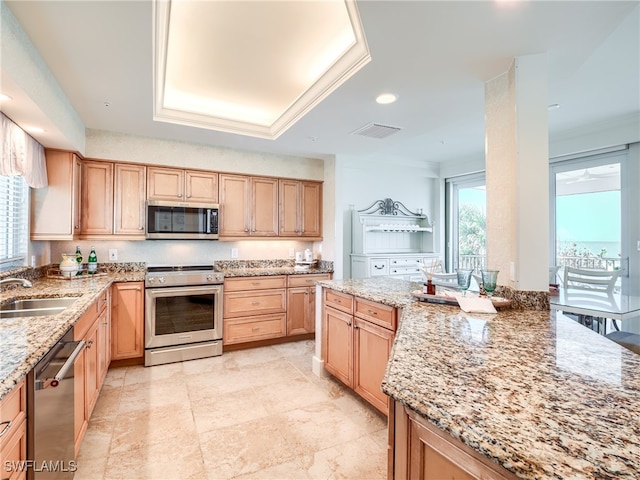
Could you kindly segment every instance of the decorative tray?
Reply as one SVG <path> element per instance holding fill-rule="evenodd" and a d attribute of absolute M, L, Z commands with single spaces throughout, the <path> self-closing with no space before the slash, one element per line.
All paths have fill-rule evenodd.
<path fill-rule="evenodd" d="M 414 290 L 410 294 L 424 302 L 454 305 L 458 305 L 458 301 L 456 297 L 451 295 L 441 294 L 429 295 L 418 290 Z M 511 300 L 501 297 L 493 297 L 491 299 L 492 303 L 495 308 L 503 308 L 511 305 Z M 481 298 L 487 298 L 486 296 Z"/>
<path fill-rule="evenodd" d="M 63 274 L 59 269 L 54 267 L 47 270 L 47 278 L 67 280 L 83 279 L 99 277 L 106 276 L 108 272 L 100 271 L 94 274 L 89 274 L 86 266 L 76 272 L 71 272 L 71 275 Z"/>

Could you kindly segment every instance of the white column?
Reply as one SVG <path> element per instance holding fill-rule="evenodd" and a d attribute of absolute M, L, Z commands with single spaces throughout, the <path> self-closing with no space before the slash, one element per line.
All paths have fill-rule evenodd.
<path fill-rule="evenodd" d="M 547 58 L 545 54 L 517 57 L 507 72 L 485 83 L 485 129 L 487 204 L 487 268 L 500 270 L 498 283 L 522 290 L 547 290 L 549 258 L 548 246 L 549 222 L 548 126 L 547 119 Z"/>

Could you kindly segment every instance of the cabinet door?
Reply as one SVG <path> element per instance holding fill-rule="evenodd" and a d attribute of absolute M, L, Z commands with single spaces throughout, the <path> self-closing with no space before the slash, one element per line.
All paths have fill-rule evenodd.
<path fill-rule="evenodd" d="M 251 236 L 278 236 L 278 180 L 270 178 L 261 178 L 255 177 L 251 179 L 251 223 Z"/>
<path fill-rule="evenodd" d="M 148 186 L 147 199 L 152 200 L 183 201 L 184 170 L 179 169 L 148 167 L 147 172 L 147 188 Z"/>
<path fill-rule="evenodd" d="M 321 227 L 322 223 L 322 184 L 317 182 L 301 182 L 301 211 L 300 215 L 301 221 L 301 230 L 302 236 L 309 237 L 322 237 L 322 231 Z"/>
<path fill-rule="evenodd" d="M 301 219 L 300 210 L 300 182 L 295 180 L 288 180 L 280 179 L 279 184 L 279 236 L 298 236 L 302 233 L 300 230 Z"/>
<path fill-rule="evenodd" d="M 311 304 L 311 288 L 307 287 L 288 288 L 287 303 L 287 335 L 293 335 L 311 333 L 315 330 L 312 319 Z M 312 290 L 315 292 L 315 288 Z"/>
<path fill-rule="evenodd" d="M 110 313 L 109 309 L 105 309 L 97 320 L 97 333 L 98 355 L 98 388 L 101 388 L 107 373 L 111 358 L 111 338 Z"/>
<path fill-rule="evenodd" d="M 353 353 L 352 316 L 345 313 L 325 306 L 323 310 L 323 357 L 325 361 L 324 366 L 326 370 L 348 386 L 352 387 L 353 383 L 353 368 L 352 363 Z"/>
<path fill-rule="evenodd" d="M 70 240 L 80 233 L 81 220 L 80 216 L 81 184 L 81 161 L 78 156 L 69 152 L 50 150 L 45 151 L 48 181 L 48 187 L 31 189 L 31 222 L 30 235 L 32 240 Z"/>
<path fill-rule="evenodd" d="M 85 388 L 86 358 L 86 347 L 77 358 L 74 364 L 74 423 L 75 455 L 77 456 L 82 440 L 88 424 L 88 420 L 86 416 Z M 78 340 L 82 338 L 75 337 L 74 340 Z"/>
<path fill-rule="evenodd" d="M 113 232 L 113 163 L 101 162 L 84 161 L 82 168 L 82 210 L 81 235 L 111 235 Z"/>
<path fill-rule="evenodd" d="M 190 202 L 205 203 L 218 203 L 218 174 L 216 173 L 200 171 L 185 171 L 185 188 L 186 200 Z"/>
<path fill-rule="evenodd" d="M 96 321 L 88 331 L 86 337 L 85 378 L 85 407 L 87 422 L 90 417 L 96 402 L 100 388 L 99 375 L 99 355 L 100 345 L 98 339 L 98 324 Z"/>
<path fill-rule="evenodd" d="M 117 360 L 142 357 L 144 353 L 143 336 L 144 308 L 144 295 L 143 282 L 119 282 L 112 285 L 111 315 L 111 360 Z"/>
<path fill-rule="evenodd" d="M 354 324 L 355 362 L 354 369 L 354 390 L 384 414 L 388 414 L 388 396 L 381 391 L 381 384 L 388 361 L 393 341 L 394 335 L 391 331 L 355 317 Z"/>
<path fill-rule="evenodd" d="M 114 202 L 115 206 L 114 219 L 114 234 L 119 235 L 123 235 L 138 236 L 144 239 L 146 219 L 145 203 L 146 195 L 146 167 L 142 166 L 122 164 L 115 164 L 115 191 Z"/>
<path fill-rule="evenodd" d="M 220 175 L 220 236 L 249 236 L 249 209 L 250 181 L 249 177 L 234 175 Z"/>

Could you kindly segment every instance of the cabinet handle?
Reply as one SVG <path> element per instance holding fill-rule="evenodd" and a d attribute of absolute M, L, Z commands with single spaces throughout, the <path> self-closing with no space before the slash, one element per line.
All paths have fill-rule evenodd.
<path fill-rule="evenodd" d="M 260 327 L 253 327 L 252 330 L 252 332 L 256 332 L 260 331 Z"/>
<path fill-rule="evenodd" d="M 90 349 L 94 342 L 93 338 L 92 340 L 89 340 L 86 344 L 86 348 L 89 349 Z"/>
<path fill-rule="evenodd" d="M 135 289 L 136 291 L 140 291 L 141 289 L 141 287 L 136 287 Z"/>
<path fill-rule="evenodd" d="M 341 300 L 337 298 L 334 299 L 335 303 L 341 304 Z"/>
<path fill-rule="evenodd" d="M 187 194 L 187 198 L 191 198 L 191 197 L 190 193 L 188 196 Z"/>
<path fill-rule="evenodd" d="M 247 233 L 250 231 L 248 230 L 250 229 L 246 228 L 245 227 L 244 232 L 248 232 Z"/>
<path fill-rule="evenodd" d="M 178 194 L 177 196 L 178 198 L 182 198 L 182 194 Z"/>
<path fill-rule="evenodd" d="M 252 281 L 252 285 L 257 286 L 258 286 L 262 283 L 258 281 L 254 281 L 253 283 Z"/>
<path fill-rule="evenodd" d="M 367 309 L 367 313 L 371 315 L 377 315 L 377 312 L 376 311 L 368 310 Z"/>
<path fill-rule="evenodd" d="M 141 230 L 141 231 L 145 229 L 143 228 L 145 227 L 141 226 L 137 229 L 140 230 Z"/>
<path fill-rule="evenodd" d="M 256 231 L 256 229 L 252 229 L 252 233 L 255 233 Z"/>
<path fill-rule="evenodd" d="M 360 328 L 356 325 L 354 325 L 353 327 L 354 329 L 358 329 Z"/>
<path fill-rule="evenodd" d="M 351 324 L 353 323 L 349 322 L 346 324 L 350 327 L 353 325 Z"/>
<path fill-rule="evenodd" d="M 4 436 L 9 430 L 10 429 L 12 425 L 12 421 L 10 420 L 8 421 L 6 421 L 0 422 L 0 426 L 4 424 L 5 426 L 0 433 L 0 437 Z"/>
<path fill-rule="evenodd" d="M 258 301 L 253 301 L 255 302 L 250 303 L 255 306 L 260 305 L 260 302 Z"/>

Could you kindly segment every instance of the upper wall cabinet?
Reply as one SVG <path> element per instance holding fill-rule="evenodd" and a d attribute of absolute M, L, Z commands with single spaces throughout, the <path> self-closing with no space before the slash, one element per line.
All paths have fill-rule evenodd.
<path fill-rule="evenodd" d="M 119 164 L 115 164 L 114 199 L 114 234 L 117 235 L 144 237 L 145 233 L 146 217 L 145 203 L 146 193 L 146 171 L 147 167 L 141 165 Z"/>
<path fill-rule="evenodd" d="M 82 206 L 81 236 L 110 235 L 113 233 L 113 164 L 107 162 L 85 161 L 82 166 Z"/>
<path fill-rule="evenodd" d="M 221 210 L 220 237 L 229 239 L 231 237 L 265 237 L 278 235 L 278 180 L 273 178 L 253 177 L 234 175 L 220 174 L 220 198 Z"/>
<path fill-rule="evenodd" d="M 46 150 L 46 159 L 48 182 L 48 187 L 32 189 L 31 216 L 31 229 L 30 234 L 32 240 L 72 240 L 80 234 L 81 228 L 80 206 L 81 192 L 81 159 L 75 154 L 70 152 L 51 150 Z"/>
<path fill-rule="evenodd" d="M 296 180 L 280 179 L 279 184 L 279 236 L 284 237 L 300 237 L 321 239 L 322 235 L 322 183 Z"/>
<path fill-rule="evenodd" d="M 148 167 L 148 200 L 161 200 L 179 202 L 208 203 L 218 203 L 218 173 L 212 172 L 154 167 Z"/>

